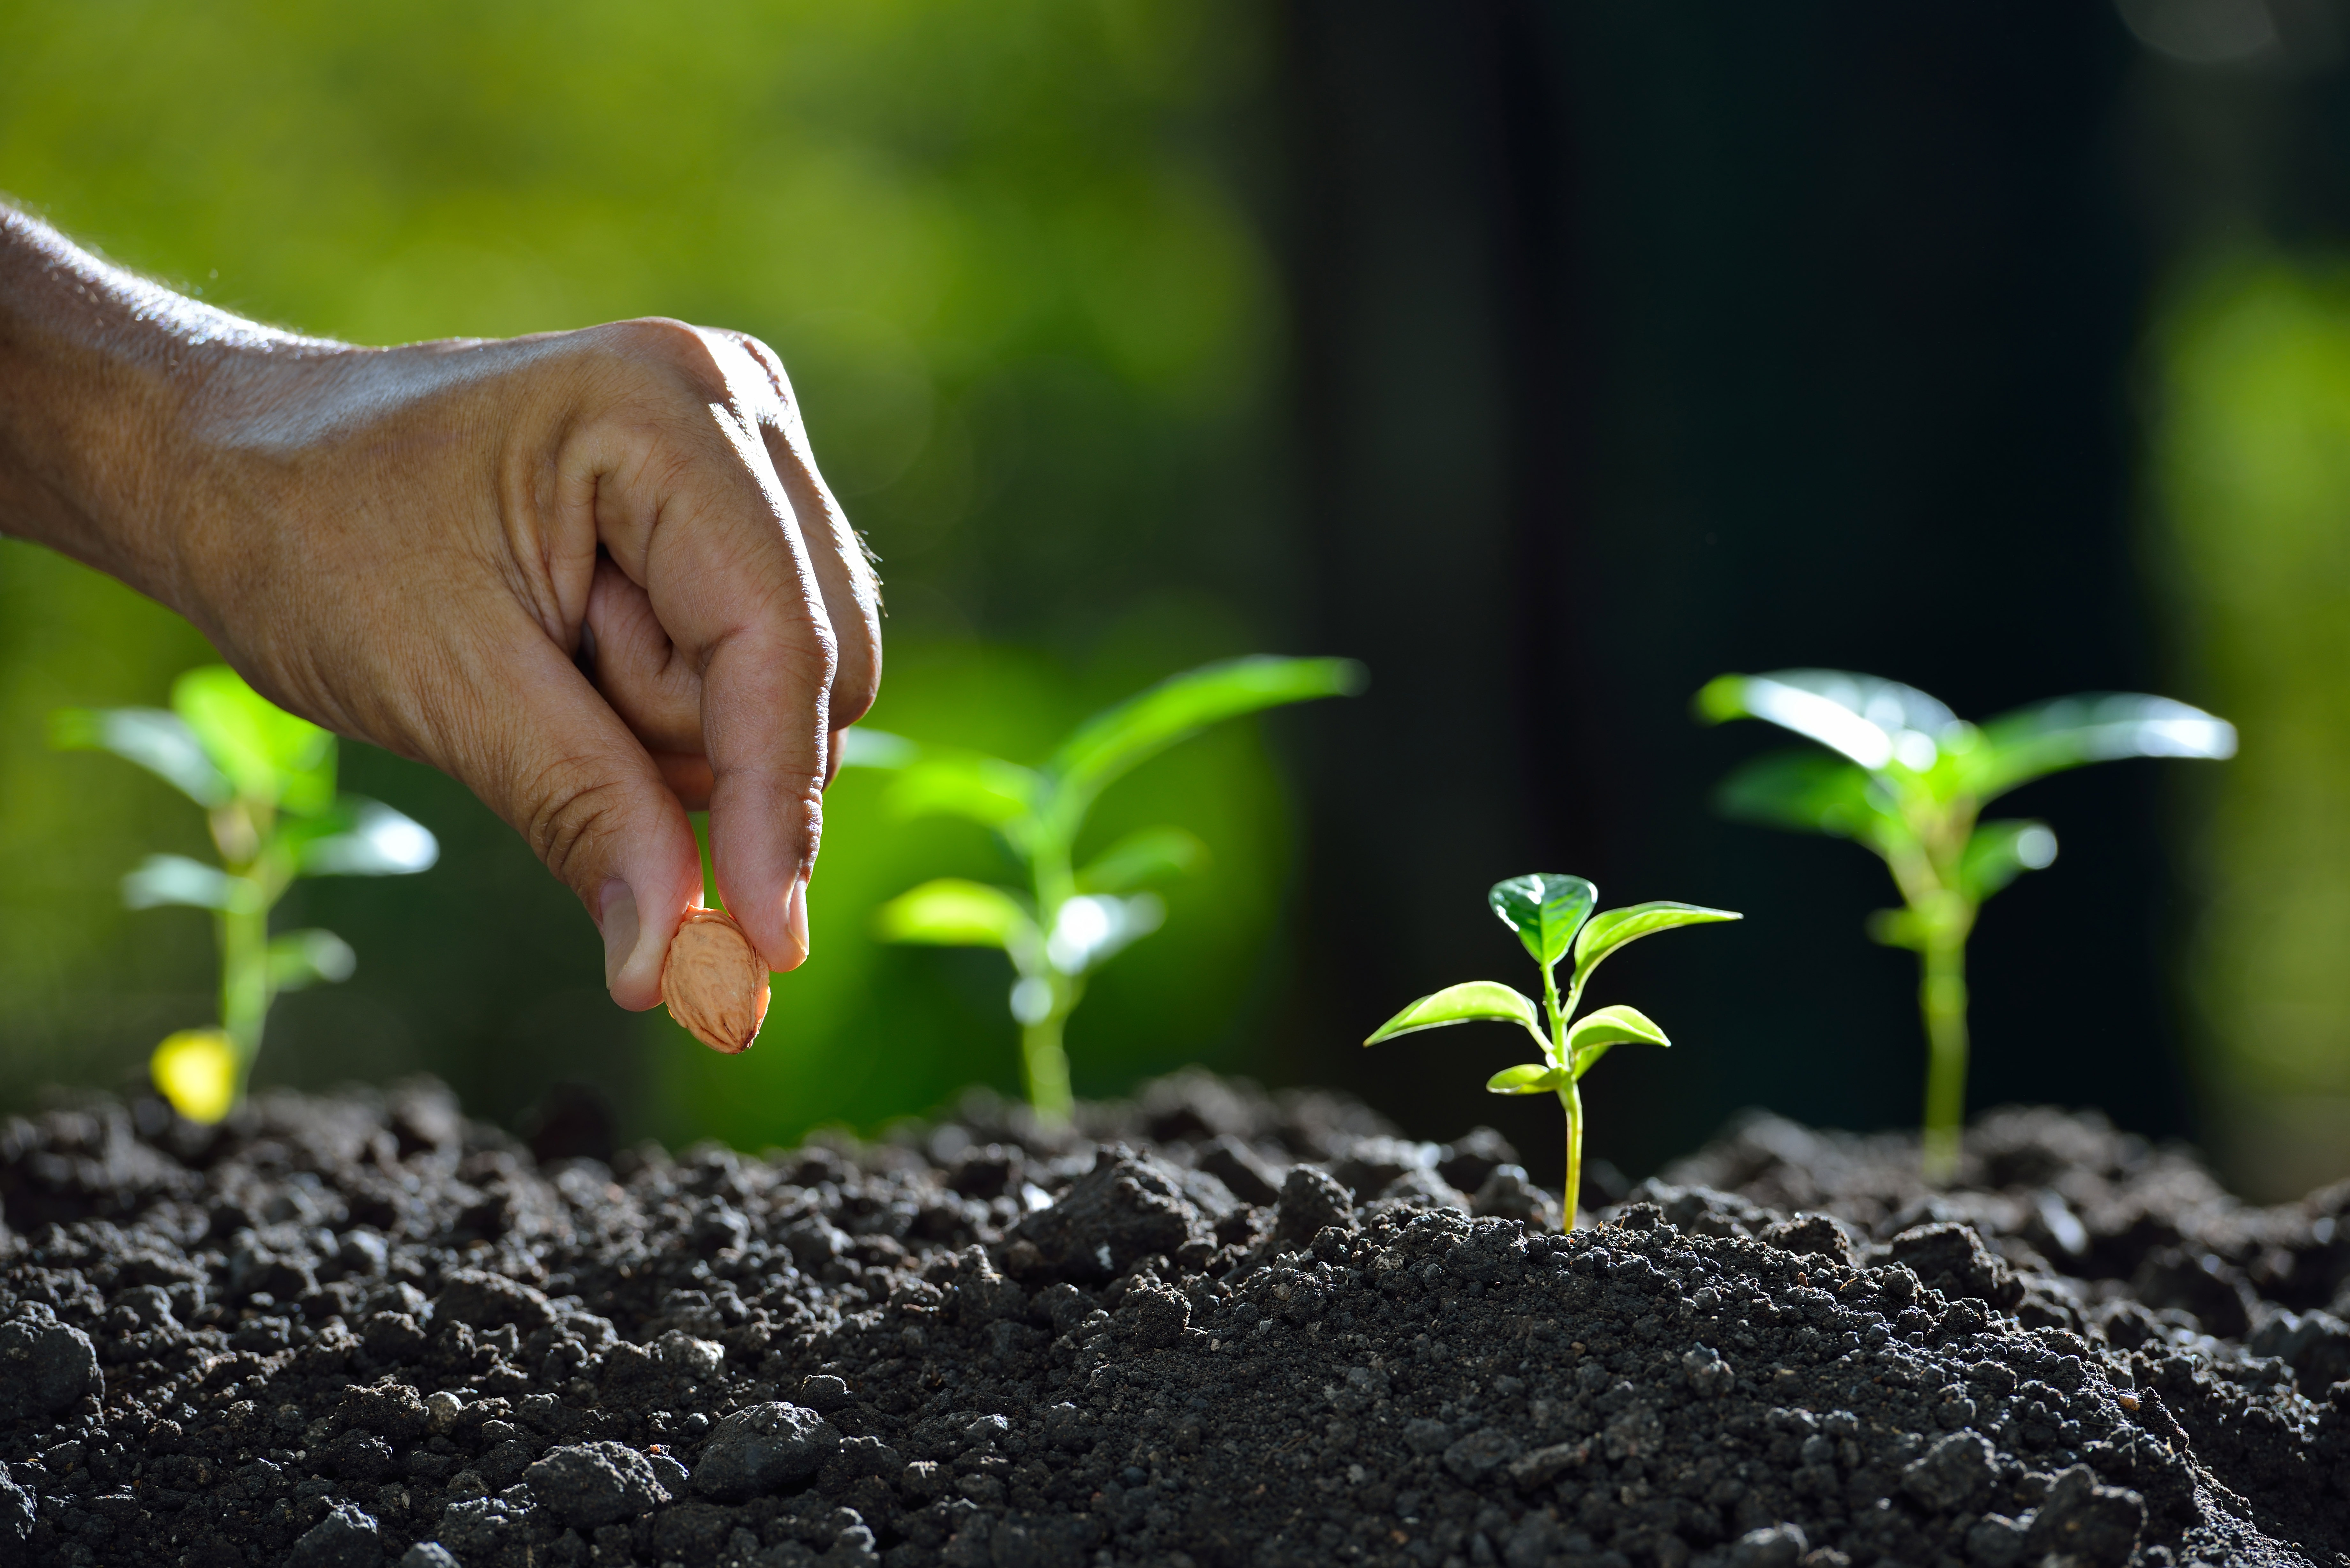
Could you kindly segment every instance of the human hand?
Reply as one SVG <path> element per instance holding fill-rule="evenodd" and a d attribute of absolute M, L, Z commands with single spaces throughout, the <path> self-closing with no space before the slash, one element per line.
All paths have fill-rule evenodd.
<path fill-rule="evenodd" d="M 654 1006 L 667 944 L 703 882 L 688 810 L 707 806 L 719 895 L 772 968 L 792 969 L 807 955 L 806 897 L 838 735 L 870 706 L 880 667 L 877 585 L 862 549 L 819 475 L 781 361 L 754 338 L 654 319 L 518 339 L 359 349 L 255 329 L 78 257 L 127 299 L 127 317 L 94 344 L 77 341 L 71 319 L 32 337 L 31 368 L 68 407 L 0 395 L 1 448 L 65 451 L 65 507 L 0 471 L 9 524 L 48 522 L 36 535 L 110 570 L 187 615 L 257 689 L 293 712 L 452 773 L 513 825 L 586 906 L 605 937 L 608 986 L 623 1007 Z M 175 358 L 139 339 L 161 298 Z M 0 335 L 15 370 L 27 368 L 22 330 Z M 0 265 L 0 311 L 28 306 Z"/>

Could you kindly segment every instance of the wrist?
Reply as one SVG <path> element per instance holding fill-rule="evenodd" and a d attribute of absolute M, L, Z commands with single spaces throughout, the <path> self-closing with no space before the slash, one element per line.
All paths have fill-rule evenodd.
<path fill-rule="evenodd" d="M 306 343 L 259 328 L 105 265 L 30 219 L 0 209 L 0 531 L 32 539 L 76 558 L 201 621 L 192 600 L 199 573 L 191 556 L 218 525 L 213 494 L 223 466 L 215 440 L 221 422 L 205 412 L 227 397 L 244 402 L 275 349 Z"/>

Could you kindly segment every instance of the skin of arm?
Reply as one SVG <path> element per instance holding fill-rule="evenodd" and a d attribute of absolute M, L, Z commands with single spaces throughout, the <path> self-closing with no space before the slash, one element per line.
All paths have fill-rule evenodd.
<path fill-rule="evenodd" d="M 507 820 L 580 899 L 603 933 L 608 986 L 624 1008 L 654 1006 L 667 944 L 703 886 L 688 811 L 707 808 L 719 894 L 773 970 L 793 969 L 807 956 L 806 893 L 840 733 L 869 708 L 880 672 L 879 587 L 863 547 L 819 474 L 781 360 L 754 337 L 654 318 L 525 337 L 366 348 L 291 335 L 240 319 L 103 264 L 34 219 L 0 208 L 0 531 L 38 542 L 119 578 L 188 618 L 259 691 L 313 722 L 449 772 Z"/>

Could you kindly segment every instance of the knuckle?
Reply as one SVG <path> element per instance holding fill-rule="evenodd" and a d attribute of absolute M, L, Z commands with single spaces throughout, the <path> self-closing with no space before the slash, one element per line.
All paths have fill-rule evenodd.
<path fill-rule="evenodd" d="M 680 379 L 703 401 L 723 400 L 728 394 L 729 379 L 724 364 L 703 331 L 684 322 L 666 317 L 644 317 L 610 326 L 610 348 L 622 361 L 636 367 L 652 366 Z"/>
<path fill-rule="evenodd" d="M 794 393 L 788 372 L 779 354 L 763 340 L 750 334 L 736 332 L 729 334 L 761 372 L 771 393 L 786 411 L 793 406 Z"/>
<path fill-rule="evenodd" d="M 629 790 L 619 781 L 586 775 L 586 764 L 581 759 L 566 759 L 545 769 L 530 796 L 534 803 L 525 827 L 527 838 L 551 874 L 577 888 L 584 860 L 594 847 L 622 830 L 629 813 Z"/>

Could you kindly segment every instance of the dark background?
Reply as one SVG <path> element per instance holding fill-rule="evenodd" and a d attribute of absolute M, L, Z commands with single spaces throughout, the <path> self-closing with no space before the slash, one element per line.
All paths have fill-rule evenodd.
<path fill-rule="evenodd" d="M 1705 807 L 1711 782 L 1776 733 L 1694 726 L 1688 698 L 1711 674 L 1814 664 L 1877 672 L 1923 687 L 1970 718 L 2074 690 L 2186 691 L 2143 567 L 2132 368 L 2154 284 L 2178 251 L 2253 205 L 2330 235 L 2344 213 L 2339 72 L 2213 81 L 2154 62 L 2106 5 L 1653 6 L 1293 5 L 1283 95 L 1294 200 L 1283 226 L 1302 345 L 1298 389 L 1313 581 L 1308 640 L 1358 653 L 1379 676 L 1368 698 L 1328 718 L 1310 754 L 1315 829 L 1303 881 L 1305 975 L 1283 1035 L 1296 1076 L 1350 1085 L 1417 1129 L 1493 1120 L 1551 1168 L 1555 1109 L 1481 1095 L 1483 1074 L 1513 1059 L 1503 1029 L 1410 1038 L 1367 1054 L 1347 1047 L 1402 999 L 1462 977 L 1529 978 L 1514 941 L 1482 910 L 1488 881 L 1533 868 L 1589 875 L 1608 904 L 1669 897 L 1750 911 L 1743 925 L 1673 934 L 1612 961 L 1597 992 L 1649 1010 L 1678 1041 L 1670 1055 L 1619 1050 L 1586 1085 L 1594 1148 L 1638 1172 L 1753 1103 L 1831 1125 L 1885 1127 L 1914 1118 L 1924 1079 L 1912 958 L 1862 940 L 1862 917 L 1893 898 L 1883 867 L 1857 847 L 1721 823 Z M 2064 853 L 1989 905 L 1971 946 L 1975 1108 L 2015 1100 L 2095 1106 L 2148 1135 L 2196 1130 L 2172 975 L 2185 920 L 2172 831 L 2183 763 L 2093 769 L 2030 786 L 1998 810 L 2049 819 Z"/>

